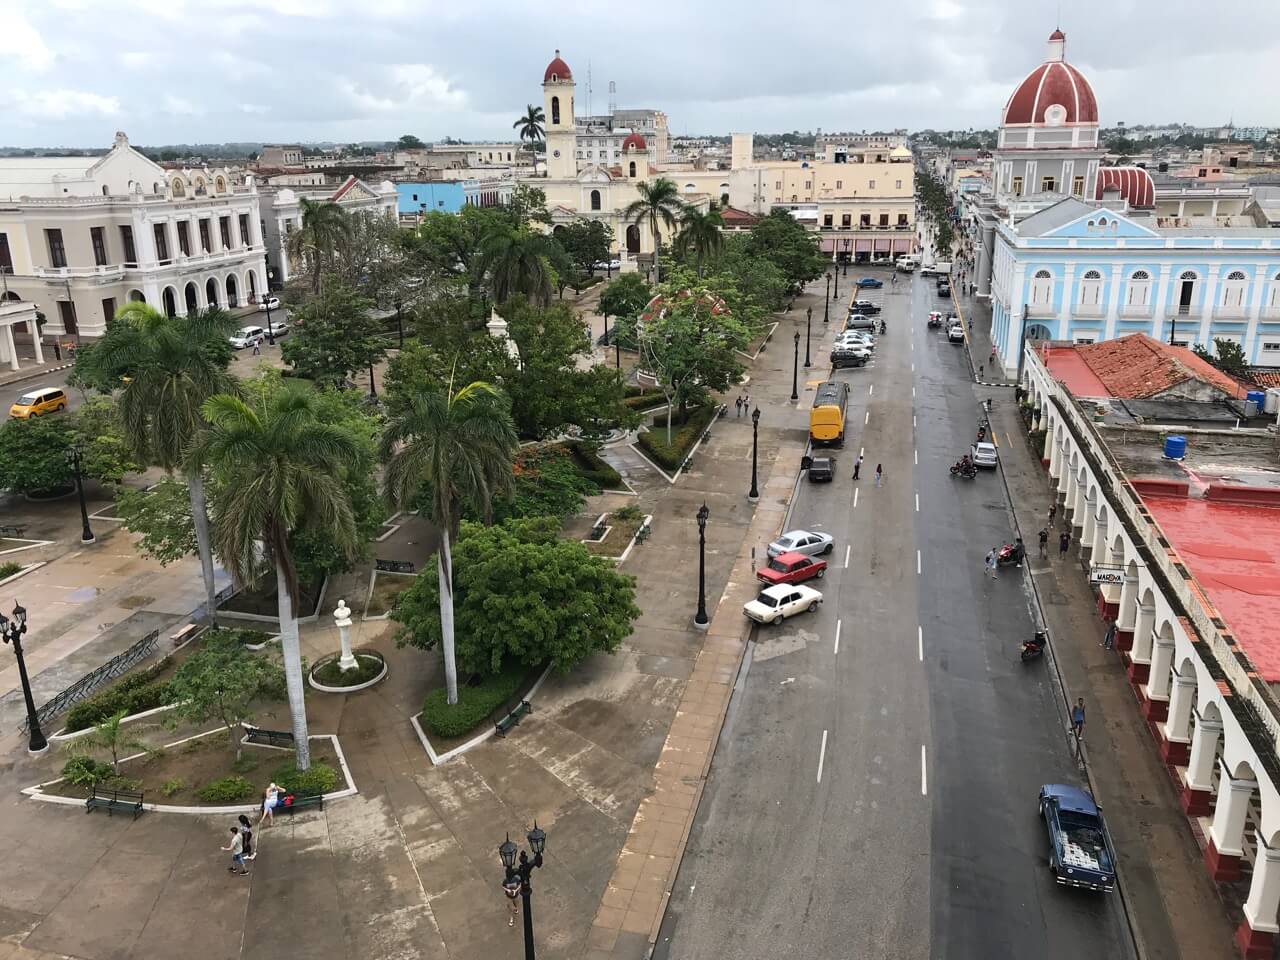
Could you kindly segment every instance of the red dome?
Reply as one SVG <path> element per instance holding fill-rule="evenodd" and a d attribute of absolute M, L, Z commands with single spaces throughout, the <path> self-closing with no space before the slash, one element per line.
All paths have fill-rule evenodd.
<path fill-rule="evenodd" d="M 621 148 L 624 153 L 631 148 L 641 151 L 647 150 L 647 144 L 644 138 L 637 133 L 632 132 L 622 142 Z"/>
<path fill-rule="evenodd" d="M 572 75 L 569 67 L 560 57 L 560 52 L 557 48 L 555 52 L 555 56 L 549 64 L 544 72 L 544 83 L 550 81 L 572 81 Z"/>
<path fill-rule="evenodd" d="M 1098 116 L 1096 99 L 1089 83 L 1079 71 L 1063 61 L 1050 61 L 1040 65 L 1028 75 L 1013 93 L 1006 105 L 1003 118 L 1003 125 L 1049 125 L 1098 124 Z M 1055 124 L 1048 124 L 1047 113 L 1055 105 L 1061 106 L 1065 112 Z"/>
<path fill-rule="evenodd" d="M 1055 31 L 1051 34 L 1049 39 L 1052 41 L 1056 41 L 1065 40 L 1065 34 L 1059 29 L 1055 29 Z"/>
<path fill-rule="evenodd" d="M 1105 190 L 1111 188 L 1118 189 L 1122 198 L 1133 208 L 1146 209 L 1154 207 L 1154 183 L 1148 171 L 1143 168 L 1134 166 L 1123 167 L 1101 167 L 1098 171 L 1094 199 L 1102 201 Z"/>

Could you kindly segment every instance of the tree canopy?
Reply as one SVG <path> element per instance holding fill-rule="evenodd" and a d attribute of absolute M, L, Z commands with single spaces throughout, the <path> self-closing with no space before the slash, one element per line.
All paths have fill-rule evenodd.
<path fill-rule="evenodd" d="M 814 237 L 785 209 L 775 208 L 751 229 L 746 249 L 747 254 L 772 262 L 793 287 L 798 287 L 821 276 L 829 261 L 819 251 Z"/>
<path fill-rule="evenodd" d="M 342 285 L 329 285 L 320 294 L 297 310 L 291 335 L 282 342 L 281 357 L 301 374 L 323 384 L 332 384 L 367 368 L 385 355 L 388 344 L 382 324 L 370 316 L 371 304 L 350 288 Z"/>

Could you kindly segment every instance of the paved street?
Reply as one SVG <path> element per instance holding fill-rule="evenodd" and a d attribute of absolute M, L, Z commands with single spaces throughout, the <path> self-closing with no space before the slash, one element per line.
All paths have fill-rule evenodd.
<path fill-rule="evenodd" d="M 658 957 L 797 955 L 862 957 L 1127 956 L 1130 946 L 1119 898 L 1082 895 L 1057 888 L 1044 866 L 1047 842 L 1034 805 L 1038 786 L 1050 780 L 1080 781 L 1045 662 L 1020 664 L 1016 645 L 1034 629 L 1021 571 L 1004 570 L 995 582 L 983 577 L 982 558 L 988 548 L 1010 538 L 1009 509 L 998 477 L 987 472 L 971 483 L 952 479 L 947 470 L 972 440 L 978 413 L 964 350 L 923 324 L 935 301 L 931 282 L 917 278 L 878 290 L 889 326 L 873 365 L 836 374 L 850 383 L 849 433 L 832 486 L 802 484 L 789 527 L 825 530 L 837 538 L 820 612 L 760 630 L 742 673 L 659 941 Z M 798 431 L 806 428 L 812 388 L 785 415 Z M 860 448 L 867 456 L 857 485 L 849 477 Z M 874 487 L 875 464 L 884 463 L 885 486 Z"/>

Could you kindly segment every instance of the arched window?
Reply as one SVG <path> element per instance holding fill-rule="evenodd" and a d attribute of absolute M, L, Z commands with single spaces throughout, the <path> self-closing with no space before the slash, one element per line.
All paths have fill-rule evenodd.
<path fill-rule="evenodd" d="M 1144 270 L 1136 270 L 1131 276 L 1128 283 L 1126 293 L 1126 306 L 1143 307 L 1149 305 L 1150 301 L 1151 283 L 1150 274 Z"/>
<path fill-rule="evenodd" d="M 1182 271 L 1179 277 L 1177 313 L 1185 315 L 1189 314 L 1195 298 L 1198 275 L 1192 270 Z"/>
<path fill-rule="evenodd" d="M 226 183 L 223 177 L 219 176 L 215 182 L 215 189 L 217 193 L 223 193 L 226 189 Z"/>
<path fill-rule="evenodd" d="M 172 192 L 174 197 L 181 197 L 185 196 L 185 186 L 182 180 L 175 178 L 172 182 Z"/>
<path fill-rule="evenodd" d="M 590 210 L 601 210 L 601 195 L 599 190 L 595 190 L 593 189 L 590 194 Z"/>
<path fill-rule="evenodd" d="M 554 125 L 559 125 L 560 121 L 560 105 L 558 96 L 553 96 L 551 99 L 551 123 Z"/>
<path fill-rule="evenodd" d="M 629 163 L 629 178 L 636 178 L 636 164 L 634 160 Z"/>
<path fill-rule="evenodd" d="M 1038 306 L 1047 306 L 1052 302 L 1053 279 L 1052 274 L 1047 270 L 1039 270 L 1034 275 L 1031 287 L 1031 293 L 1030 304 Z"/>
<path fill-rule="evenodd" d="M 161 194 L 161 186 L 159 182 L 153 182 L 153 194 L 157 195 Z"/>
<path fill-rule="evenodd" d="M 697 189 L 695 184 L 691 183 L 687 183 L 684 188 L 686 192 L 693 192 Z"/>
<path fill-rule="evenodd" d="M 1079 304 L 1084 307 L 1096 307 L 1101 304 L 1102 276 L 1098 270 L 1089 270 L 1084 273 L 1079 286 Z"/>
<path fill-rule="evenodd" d="M 109 195 L 109 188 L 106 184 L 101 187 L 103 197 Z"/>
<path fill-rule="evenodd" d="M 1223 283 L 1222 306 L 1228 308 L 1242 308 L 1244 304 L 1248 283 L 1246 275 L 1243 271 L 1235 270 L 1229 273 Z"/>

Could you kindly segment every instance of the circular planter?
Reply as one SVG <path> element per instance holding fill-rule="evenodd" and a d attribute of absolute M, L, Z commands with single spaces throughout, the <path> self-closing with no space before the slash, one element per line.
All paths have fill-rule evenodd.
<path fill-rule="evenodd" d="M 49 490 L 39 491 L 33 491 L 24 493 L 24 498 L 29 502 L 49 502 L 65 498 L 73 495 L 77 492 L 74 483 L 64 488 L 60 487 Z"/>
<path fill-rule="evenodd" d="M 382 668 L 375 677 L 362 683 L 349 686 L 330 686 L 318 682 L 315 677 L 315 672 L 323 666 L 338 659 L 341 654 L 332 654 L 321 659 L 312 667 L 308 674 L 308 684 L 319 692 L 335 694 L 343 694 L 365 690 L 381 682 L 386 676 L 389 670 L 385 657 L 374 651 L 363 651 L 357 650 L 352 653 L 358 660 L 362 658 L 375 658 L 382 662 Z"/>

